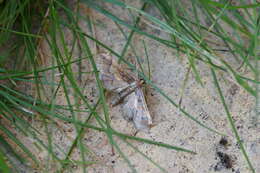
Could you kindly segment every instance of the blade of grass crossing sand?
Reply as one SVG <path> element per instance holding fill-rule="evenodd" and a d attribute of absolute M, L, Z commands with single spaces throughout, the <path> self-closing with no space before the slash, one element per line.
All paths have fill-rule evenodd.
<path fill-rule="evenodd" d="M 38 165 L 39 165 L 39 162 L 38 161 L 28 148 L 22 144 L 22 142 L 18 139 L 16 137 L 12 132 L 3 126 L 0 126 L 0 130 L 7 135 L 10 140 L 12 140 L 16 145 L 17 143 L 17 147 L 18 145 L 20 149 L 31 159 Z"/>
<path fill-rule="evenodd" d="M 167 171 L 158 164 L 145 154 L 142 152 L 136 147 L 126 140 L 122 139 L 124 142 L 132 148 L 133 148 L 133 150 L 140 154 L 142 156 L 147 160 L 152 163 L 155 167 L 159 168 L 161 172 L 167 173 Z"/>
<path fill-rule="evenodd" d="M 74 141 L 72 143 L 67 153 L 66 152 L 66 156 L 64 160 L 69 160 L 70 157 L 73 151 L 76 147 L 77 142 L 80 137 L 82 137 L 82 136 L 84 133 L 85 128 L 81 126 L 80 127 L 79 132 L 76 137 Z M 94 112 L 90 112 L 90 114 L 89 114 L 87 119 L 85 120 L 84 124 L 88 123 L 88 122 L 93 116 Z M 100 102 L 100 100 L 99 98 L 93 109 L 96 110 Z M 63 171 L 65 167 L 65 166 L 64 164 L 60 170 L 62 173 Z"/>
<path fill-rule="evenodd" d="M 234 122 L 227 106 L 222 92 L 220 86 L 215 72 L 214 69 L 211 69 L 212 74 L 215 86 L 216 86 L 218 93 L 220 97 L 221 103 L 222 103 L 226 113 L 228 121 L 231 127 L 231 129 L 236 138 L 237 142 L 239 145 L 241 151 L 247 163 L 249 168 L 250 168 L 251 172 L 255 173 L 255 169 L 254 168 L 250 161 L 246 151 L 240 137 L 236 128 Z"/>

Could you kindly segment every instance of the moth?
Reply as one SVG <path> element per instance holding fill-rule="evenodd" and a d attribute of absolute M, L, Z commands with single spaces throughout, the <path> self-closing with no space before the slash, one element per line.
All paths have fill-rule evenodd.
<path fill-rule="evenodd" d="M 102 82 L 105 89 L 111 93 L 111 101 L 113 107 L 119 104 L 122 106 L 123 114 L 124 118 L 133 122 L 137 130 L 148 131 L 152 124 L 152 120 L 147 106 L 142 88 L 144 81 L 134 76 L 131 71 L 127 70 L 127 68 L 122 66 L 117 63 L 116 59 L 112 57 L 109 53 L 101 53 L 98 57 L 96 62 L 99 73 L 99 77 Z"/>

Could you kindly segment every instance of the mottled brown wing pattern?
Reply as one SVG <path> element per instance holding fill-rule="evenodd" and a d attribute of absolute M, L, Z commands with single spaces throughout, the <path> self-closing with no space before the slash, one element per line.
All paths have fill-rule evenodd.
<path fill-rule="evenodd" d="M 136 129 L 145 131 L 149 130 L 149 129 L 152 124 L 152 119 L 149 112 L 142 89 L 141 88 L 137 88 L 135 91 L 128 96 L 127 96 L 126 100 L 123 104 L 123 109 L 124 117 L 128 119 L 133 121 L 136 128 Z"/>
<path fill-rule="evenodd" d="M 133 120 L 136 129 L 140 130 L 147 131 L 152 124 L 152 119 L 148 110 L 143 92 L 141 86 L 143 82 L 137 80 L 132 76 L 121 66 L 117 64 L 116 59 L 113 59 L 111 55 L 107 53 L 102 53 L 98 58 L 97 63 L 97 67 L 99 71 L 99 77 L 102 82 L 105 89 L 113 93 L 112 98 L 112 105 L 116 105 L 121 103 L 123 109 L 124 117 L 129 120 Z"/>

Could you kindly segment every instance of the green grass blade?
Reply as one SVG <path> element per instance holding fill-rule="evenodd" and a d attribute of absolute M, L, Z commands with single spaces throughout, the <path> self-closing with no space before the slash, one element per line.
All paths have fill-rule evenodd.
<path fill-rule="evenodd" d="M 251 172 L 255 173 L 255 170 L 251 162 L 250 161 L 243 144 L 236 128 L 234 122 L 227 106 L 222 92 L 217 78 L 216 75 L 215 71 L 213 69 L 211 70 L 215 86 L 216 86 L 217 90 L 224 108 L 227 116 L 228 121 L 231 127 L 231 129 L 233 133 L 234 134 L 238 144 L 245 159 Z"/>
<path fill-rule="evenodd" d="M 6 128 L 2 126 L 0 126 L 0 130 L 5 133 L 8 137 L 10 139 L 16 144 L 18 145 L 16 146 L 19 146 L 24 153 L 31 158 L 34 162 L 35 163 L 38 165 L 39 165 L 39 163 L 37 159 L 35 157 L 31 152 L 32 151 L 29 151 L 27 147 L 22 144 L 19 140 L 20 139 L 17 139 L 13 133 Z"/>
<path fill-rule="evenodd" d="M 11 173 L 11 172 L 6 162 L 6 160 L 4 156 L 4 155 L 0 149 L 0 172 L 5 173 Z"/>

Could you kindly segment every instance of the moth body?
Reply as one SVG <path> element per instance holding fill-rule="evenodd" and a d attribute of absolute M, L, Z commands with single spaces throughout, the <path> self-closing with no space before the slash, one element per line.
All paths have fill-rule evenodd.
<path fill-rule="evenodd" d="M 148 131 L 152 124 L 152 119 L 149 112 L 142 89 L 143 83 L 144 85 L 144 80 L 139 80 L 132 76 L 124 70 L 121 66 L 117 64 L 116 60 L 112 58 L 110 54 L 106 53 L 102 53 L 98 58 L 97 63 L 97 67 L 99 71 L 99 77 L 103 84 L 104 88 L 108 91 L 112 93 L 112 106 L 116 106 L 120 103 L 123 109 L 123 114 L 124 118 L 128 120 L 132 120 L 137 130 Z"/>

